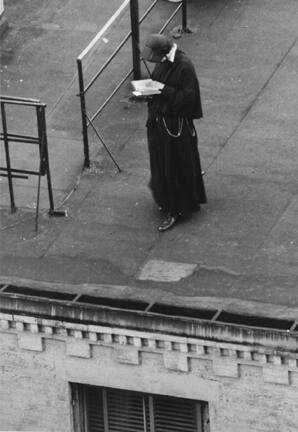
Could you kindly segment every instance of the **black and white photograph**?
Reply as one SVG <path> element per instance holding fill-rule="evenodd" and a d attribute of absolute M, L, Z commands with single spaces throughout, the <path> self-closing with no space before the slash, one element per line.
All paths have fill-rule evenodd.
<path fill-rule="evenodd" d="M 0 0 L 0 432 L 298 432 L 298 0 Z"/>

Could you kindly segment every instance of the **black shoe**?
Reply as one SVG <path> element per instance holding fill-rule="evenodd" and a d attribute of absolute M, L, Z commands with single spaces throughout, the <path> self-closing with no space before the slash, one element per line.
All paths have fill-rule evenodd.
<path fill-rule="evenodd" d="M 158 228 L 159 231 L 162 232 L 163 232 L 170 229 L 171 228 L 176 224 L 178 220 L 181 215 L 179 214 L 173 215 L 169 214 L 167 217 L 161 224 Z"/>

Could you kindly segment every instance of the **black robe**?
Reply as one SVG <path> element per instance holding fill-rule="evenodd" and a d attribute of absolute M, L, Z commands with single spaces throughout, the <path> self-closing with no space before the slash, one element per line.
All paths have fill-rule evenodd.
<path fill-rule="evenodd" d="M 174 63 L 168 61 L 156 64 L 151 78 L 165 84 L 161 94 L 152 96 L 148 102 L 148 111 L 147 130 L 151 175 L 149 185 L 155 201 L 165 212 L 173 214 L 184 213 L 200 209 L 200 204 L 207 202 L 204 184 L 201 172 L 201 166 L 197 143 L 197 136 L 193 121 L 202 117 L 202 110 L 199 83 L 192 63 L 184 53 L 178 49 L 176 53 Z"/>

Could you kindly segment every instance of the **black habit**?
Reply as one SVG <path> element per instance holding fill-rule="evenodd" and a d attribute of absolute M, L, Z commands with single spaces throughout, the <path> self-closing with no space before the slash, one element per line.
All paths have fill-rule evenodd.
<path fill-rule="evenodd" d="M 202 117 L 202 110 L 199 84 L 193 64 L 190 60 L 181 50 L 177 49 L 174 62 L 166 61 L 156 65 L 152 74 L 152 79 L 165 84 L 161 94 L 152 96 L 148 101 L 148 112 L 147 129 L 151 174 L 149 185 L 155 201 L 164 211 L 173 215 L 201 209 L 199 204 L 207 202 L 206 194 L 201 172 L 201 166 L 197 143 L 197 136 L 193 121 Z"/>

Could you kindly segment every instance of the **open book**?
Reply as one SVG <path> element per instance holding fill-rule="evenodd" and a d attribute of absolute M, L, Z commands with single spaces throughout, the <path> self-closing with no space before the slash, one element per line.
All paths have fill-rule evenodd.
<path fill-rule="evenodd" d="M 159 94 L 164 86 L 165 85 L 159 82 L 151 79 L 144 79 L 142 80 L 137 80 L 131 81 L 131 86 L 132 84 L 133 89 L 132 93 L 136 96 L 143 96 L 150 95 Z"/>

